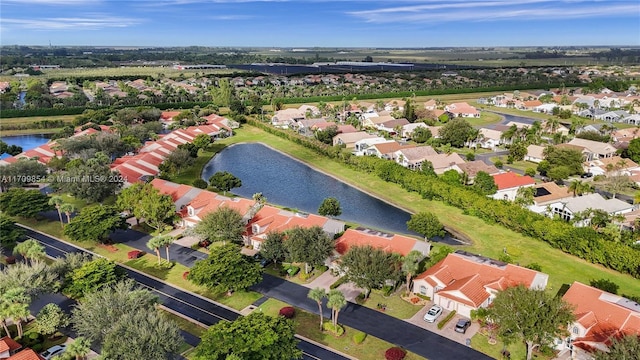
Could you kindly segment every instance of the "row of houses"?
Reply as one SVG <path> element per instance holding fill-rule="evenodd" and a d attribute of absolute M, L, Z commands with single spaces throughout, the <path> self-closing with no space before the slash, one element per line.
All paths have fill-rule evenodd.
<path fill-rule="evenodd" d="M 418 251 L 427 257 L 430 250 L 430 243 L 397 234 L 390 234 L 363 228 L 345 229 L 344 222 L 313 214 L 302 214 L 265 205 L 260 207 L 255 201 L 241 198 L 230 199 L 211 192 L 154 178 L 151 184 L 162 193 L 172 196 L 176 205 L 176 210 L 182 219 L 181 226 L 192 227 L 208 213 L 222 207 L 228 206 L 242 213 L 247 223 L 247 229 L 244 236 L 245 243 L 258 251 L 268 233 L 274 231 L 285 231 L 297 226 L 304 227 L 319 226 L 330 236 L 341 234 L 336 240 L 334 255 L 327 260 L 327 265 L 332 266 L 339 264 L 339 258 L 352 247 L 369 245 L 390 252 L 405 256 L 412 251 Z M 434 303 L 469 318 L 472 311 L 489 306 L 499 292 L 513 286 L 522 285 L 531 289 L 545 289 L 548 283 L 548 274 L 459 250 L 451 254 L 424 272 L 416 276 L 411 287 L 413 293 L 430 297 Z M 576 282 L 571 285 L 563 298 L 575 307 L 576 322 L 568 325 L 569 335 L 555 342 L 557 350 L 564 351 L 571 349 L 574 355 L 587 354 L 594 349 L 605 349 L 610 339 L 621 334 L 640 332 L 640 305 L 622 297 Z"/>

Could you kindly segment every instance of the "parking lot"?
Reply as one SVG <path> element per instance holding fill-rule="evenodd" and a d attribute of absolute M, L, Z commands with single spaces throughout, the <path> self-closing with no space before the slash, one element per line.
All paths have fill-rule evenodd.
<path fill-rule="evenodd" d="M 442 336 L 465 345 L 467 340 L 474 336 L 481 326 L 476 322 L 472 322 L 471 325 L 464 334 L 456 332 L 454 328 L 458 320 L 465 317 L 456 314 L 442 329 L 437 329 L 437 324 L 451 312 L 445 309 L 435 322 L 429 323 L 423 320 L 425 314 L 433 304 L 432 302 L 424 307 L 410 319 L 406 321 L 423 328 L 427 329 Z"/>

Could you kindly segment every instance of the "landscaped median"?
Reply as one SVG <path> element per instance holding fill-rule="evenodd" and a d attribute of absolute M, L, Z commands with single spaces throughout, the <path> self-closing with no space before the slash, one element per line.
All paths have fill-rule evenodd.
<path fill-rule="evenodd" d="M 383 359 L 385 351 L 394 345 L 372 336 L 367 335 L 363 342 L 357 344 L 353 337 L 361 337 L 361 332 L 355 329 L 343 325 L 345 333 L 338 337 L 327 331 L 320 331 L 319 322 L 319 315 L 313 314 L 297 308 L 294 318 L 296 325 L 296 333 L 326 346 L 362 360 L 372 359 L 373 360 Z M 278 316 L 280 309 L 291 305 L 275 299 L 269 299 L 254 311 L 258 311 L 273 316 Z M 408 352 L 405 359 L 411 360 L 424 359 L 413 353 Z M 330 322 L 329 318 L 324 320 Z"/>

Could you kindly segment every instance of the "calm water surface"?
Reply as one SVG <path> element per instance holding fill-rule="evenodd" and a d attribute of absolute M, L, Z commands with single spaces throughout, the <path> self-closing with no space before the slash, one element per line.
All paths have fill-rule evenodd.
<path fill-rule="evenodd" d="M 335 197 L 340 201 L 342 208 L 341 220 L 353 222 L 389 232 L 415 234 L 407 230 L 406 223 L 410 218 L 409 213 L 384 202 L 320 172 L 300 162 L 260 144 L 239 144 L 227 148 L 215 156 L 203 169 L 203 179 L 208 181 L 209 177 L 219 171 L 228 171 L 242 180 L 242 187 L 233 189 L 233 193 L 250 199 L 254 193 L 262 192 L 268 202 L 310 213 L 315 213 L 323 200 L 328 197 Z"/>
<path fill-rule="evenodd" d="M 23 135 L 7 136 L 0 137 L 0 139 L 9 145 L 16 145 L 22 147 L 24 151 L 29 150 L 44 144 L 48 142 L 50 138 L 50 134 L 31 134 L 27 135 Z"/>

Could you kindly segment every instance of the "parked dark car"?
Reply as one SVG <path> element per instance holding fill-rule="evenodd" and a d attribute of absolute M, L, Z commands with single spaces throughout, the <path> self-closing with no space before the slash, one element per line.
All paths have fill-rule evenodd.
<path fill-rule="evenodd" d="M 471 321 L 467 319 L 459 319 L 455 326 L 455 331 L 461 333 L 466 333 L 467 328 L 471 325 Z"/>
<path fill-rule="evenodd" d="M 587 172 L 588 173 L 583 173 L 581 176 L 581 178 L 589 178 L 593 177 L 593 173 Z"/>

